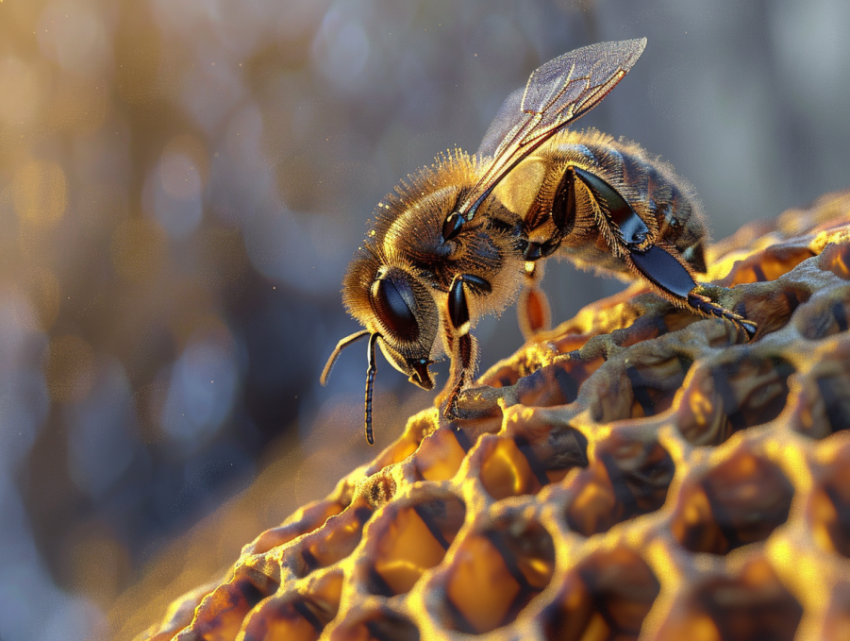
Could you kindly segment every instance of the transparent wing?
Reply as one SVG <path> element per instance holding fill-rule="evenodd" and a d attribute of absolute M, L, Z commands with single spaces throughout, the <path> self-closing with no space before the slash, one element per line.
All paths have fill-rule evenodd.
<path fill-rule="evenodd" d="M 594 44 L 564 54 L 546 63 L 532 73 L 524 90 L 513 92 L 503 104 L 483 139 L 478 153 L 492 158 L 481 179 L 459 205 L 457 212 L 467 221 L 471 220 L 479 206 L 504 176 L 524 158 L 566 125 L 582 116 L 599 103 L 628 72 L 644 50 L 646 38 Z"/>
<path fill-rule="evenodd" d="M 477 152 L 481 157 L 494 157 L 499 146 L 514 126 L 522 113 L 521 109 L 522 101 L 526 88 L 521 87 L 510 94 L 501 106 L 486 132 Z"/>

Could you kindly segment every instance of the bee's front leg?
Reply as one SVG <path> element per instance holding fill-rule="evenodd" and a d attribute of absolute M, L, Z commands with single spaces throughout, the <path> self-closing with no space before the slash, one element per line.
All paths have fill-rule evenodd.
<path fill-rule="evenodd" d="M 706 316 L 711 316 L 727 320 L 745 331 L 749 340 L 754 337 L 758 328 L 757 324 L 720 305 L 704 294 L 704 289 L 694 280 L 682 259 L 674 255 L 674 251 L 654 245 L 642 251 L 632 250 L 627 254 L 627 258 L 634 270 L 645 278 L 669 299 Z"/>
<path fill-rule="evenodd" d="M 456 404 L 460 392 L 470 384 L 473 379 L 477 352 L 477 344 L 470 332 L 471 322 L 466 292 L 469 280 L 479 287 L 481 279 L 458 274 L 454 277 L 448 294 L 448 321 L 446 325 L 447 337 L 446 344 L 451 348 L 451 367 L 450 378 L 447 384 L 446 404 L 443 413 L 448 420 L 456 417 Z"/>

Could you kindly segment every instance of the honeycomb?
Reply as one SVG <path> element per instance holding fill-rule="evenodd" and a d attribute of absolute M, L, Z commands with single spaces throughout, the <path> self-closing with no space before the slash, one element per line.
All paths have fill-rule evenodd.
<path fill-rule="evenodd" d="M 440 426 L 436 407 L 412 416 L 400 438 L 373 461 L 342 479 L 328 497 L 304 507 L 248 545 L 226 576 L 175 601 L 160 623 L 136 639 L 275 641 L 405 641 L 471 638 L 547 641 L 654 639 L 673 640 L 850 639 L 850 316 L 850 192 L 823 197 L 808 209 L 788 211 L 774 222 L 752 224 L 712 247 L 709 281 L 728 290 L 716 290 L 723 305 L 759 323 L 757 338 L 751 343 L 729 323 L 694 317 L 636 286 L 595 304 L 490 369 L 460 401 L 461 419 Z"/>

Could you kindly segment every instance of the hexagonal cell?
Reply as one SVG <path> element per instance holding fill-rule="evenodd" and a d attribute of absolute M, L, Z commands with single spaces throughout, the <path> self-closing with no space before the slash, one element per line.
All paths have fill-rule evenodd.
<path fill-rule="evenodd" d="M 543 625 L 547 641 L 578 641 L 586 639 L 615 639 L 619 641 L 634 640 L 638 638 L 644 620 L 660 591 L 660 584 L 651 569 L 639 555 L 629 548 L 620 547 L 610 551 L 598 551 L 583 561 L 567 575 L 560 597 L 543 612 Z"/>
<path fill-rule="evenodd" d="M 839 359 L 835 361 L 818 363 L 815 369 L 804 378 L 792 424 L 795 430 L 812 438 L 819 439 L 825 438 L 839 431 L 850 429 L 850 373 Z"/>
<path fill-rule="evenodd" d="M 779 468 L 768 460 L 742 450 L 733 457 L 710 470 L 702 480 L 683 487 L 679 506 L 671 524 L 672 533 L 682 546 L 693 552 L 725 554 L 741 546 L 766 540 L 773 531 L 787 520 L 794 492 L 794 488 Z"/>
<path fill-rule="evenodd" d="M 684 438 L 693 445 L 717 445 L 726 441 L 737 431 L 767 423 L 775 419 L 784 409 L 788 393 L 788 378 L 795 370 L 789 361 L 776 357 L 759 357 L 747 354 L 729 362 L 699 369 L 695 373 L 680 402 L 677 425 Z"/>
<path fill-rule="evenodd" d="M 680 330 L 695 322 L 699 321 L 701 317 L 695 317 L 694 314 L 688 311 L 673 307 L 669 307 L 663 310 L 663 315 L 658 316 L 654 322 L 658 330 L 659 336 Z"/>
<path fill-rule="evenodd" d="M 749 283 L 771 281 L 775 280 L 784 274 L 790 271 L 800 263 L 816 255 L 807 246 L 793 245 L 777 245 L 766 248 L 763 252 L 746 258 L 737 265 L 729 287 Z"/>
<path fill-rule="evenodd" d="M 361 540 L 363 526 L 371 517 L 374 510 L 361 500 L 351 505 L 340 514 L 330 517 L 321 529 L 307 536 L 303 542 L 300 557 L 292 570 L 300 578 L 305 577 L 318 568 L 326 567 L 348 556 L 354 550 Z"/>
<path fill-rule="evenodd" d="M 196 610 L 204 598 L 216 588 L 209 584 L 190 591 L 171 603 L 165 616 L 161 623 L 155 627 L 156 633 L 152 636 L 139 635 L 149 641 L 169 641 L 174 638 L 176 634 L 192 623 Z"/>
<path fill-rule="evenodd" d="M 271 549 L 285 544 L 304 534 L 314 531 L 326 522 L 329 517 L 338 514 L 346 507 L 337 500 L 321 500 L 310 504 L 299 510 L 285 521 L 281 526 L 264 531 L 251 545 L 253 554 L 261 554 Z"/>
<path fill-rule="evenodd" d="M 824 471 L 814 490 L 807 509 L 807 514 L 814 540 L 823 549 L 850 557 L 850 444 L 847 443 L 836 452 L 832 461 Z"/>
<path fill-rule="evenodd" d="M 594 421 L 605 423 L 620 420 L 653 416 L 669 409 L 693 362 L 688 356 L 678 354 L 669 353 L 661 355 L 647 355 L 640 359 L 640 365 L 626 365 L 619 371 L 610 369 L 607 378 L 600 385 L 595 396 L 591 401 L 591 415 Z"/>
<path fill-rule="evenodd" d="M 463 540 L 453 557 L 447 576 L 443 606 L 444 626 L 453 630 L 470 633 L 483 633 L 511 623 L 536 595 L 546 588 L 553 575 L 555 559 L 553 542 L 548 532 L 536 522 L 517 518 L 498 522 L 492 529 L 469 536 Z"/>
<path fill-rule="evenodd" d="M 496 388 L 515 386 L 525 379 L 530 379 L 523 383 L 524 404 L 542 406 L 533 402 L 535 395 L 539 394 L 541 401 L 549 406 L 571 402 L 568 398 L 573 395 L 583 381 L 605 361 L 601 358 L 585 361 L 578 357 L 577 353 L 570 353 L 581 348 L 591 336 L 588 335 L 567 334 L 556 337 L 551 341 L 531 342 L 512 358 L 502 361 L 483 374 L 480 379 L 481 384 Z M 552 363 L 557 354 L 571 354 L 569 359 L 558 358 L 557 363 Z M 547 383 L 553 382 L 562 389 L 555 391 Z M 558 380 L 553 379 L 556 375 L 553 365 L 557 365 L 561 372 L 557 374 Z M 562 401 L 545 399 L 561 396 Z M 564 374 L 571 378 L 573 382 L 565 380 Z"/>
<path fill-rule="evenodd" d="M 467 439 L 463 438 L 464 444 L 458 439 L 459 431 L 451 429 L 438 429 L 422 441 L 415 455 L 415 472 L 419 478 L 432 481 L 448 480 L 456 474 L 466 455 L 467 450 L 463 445 L 468 445 Z"/>
<path fill-rule="evenodd" d="M 819 268 L 831 271 L 844 280 L 850 280 L 850 244 L 843 243 L 843 244 L 834 243 L 827 246 L 821 254 L 819 260 Z"/>
<path fill-rule="evenodd" d="M 850 285 L 845 287 L 833 289 L 822 295 L 816 297 L 805 306 L 795 318 L 795 325 L 802 335 L 809 340 L 818 340 L 848 331 L 848 319 L 850 319 Z"/>
<path fill-rule="evenodd" d="M 200 639 L 207 635 L 225 641 L 235 639 L 247 614 L 260 602 L 274 593 L 279 586 L 268 577 L 260 575 L 243 565 L 230 581 L 221 585 L 203 599 L 195 612 L 194 626 L 192 630 Z"/>
<path fill-rule="evenodd" d="M 420 578 L 424 572 L 440 563 L 464 522 L 466 512 L 464 504 L 454 496 L 423 502 L 399 509 L 389 519 L 373 528 L 372 535 L 378 537 L 377 549 L 372 562 L 368 586 L 371 592 L 387 596 L 392 596 L 408 592 Z"/>
<path fill-rule="evenodd" d="M 421 636 L 418 628 L 411 620 L 397 613 L 388 610 L 368 614 L 355 622 L 345 622 L 334 630 L 330 637 L 331 641 L 420 641 Z"/>
<path fill-rule="evenodd" d="M 482 451 L 477 455 L 480 459 L 479 478 L 487 491 L 496 501 L 507 497 L 537 493 L 543 486 L 561 479 L 574 467 L 585 467 L 587 463 L 587 439 L 579 432 L 571 428 L 557 428 L 543 434 L 537 434 L 535 440 L 531 441 L 525 435 L 512 438 L 491 438 L 482 445 Z"/>
<path fill-rule="evenodd" d="M 646 416 L 652 416 L 663 412 L 670 408 L 676 393 L 681 386 L 693 362 L 689 357 L 682 355 L 676 355 L 669 358 L 659 360 L 642 367 L 630 366 L 626 370 L 633 392 L 633 403 L 630 418 L 636 418 Z"/>
<path fill-rule="evenodd" d="M 623 437 L 615 433 L 597 446 L 596 455 L 588 468 L 573 478 L 569 486 L 575 492 L 566 509 L 566 522 L 572 530 L 587 536 L 607 531 L 616 524 L 660 509 L 664 503 L 675 472 L 675 466 L 668 452 L 656 441 L 644 442 Z"/>
<path fill-rule="evenodd" d="M 812 292 L 804 286 L 795 286 L 777 283 L 774 287 L 757 292 L 753 297 L 747 299 L 735 308 L 735 312 L 758 323 L 758 338 L 780 330 L 786 326 L 798 308 L 809 300 Z"/>
<path fill-rule="evenodd" d="M 684 607 L 674 612 L 670 619 L 664 624 L 656 638 L 665 641 L 679 641 L 683 639 L 698 639 L 706 641 L 750 641 L 755 640 L 790 641 L 794 639 L 802 616 L 803 610 L 799 603 L 782 585 L 768 562 L 762 556 L 749 561 L 736 578 L 717 578 L 706 581 L 693 594 Z"/>
<path fill-rule="evenodd" d="M 499 500 L 507 497 L 528 494 L 536 494 L 548 481 L 544 474 L 543 479 L 536 476 L 530 465 L 528 460 L 521 452 L 513 439 L 499 438 L 487 442 L 487 452 L 483 459 L 480 470 L 480 479 L 486 490 L 494 499 Z"/>
<path fill-rule="evenodd" d="M 798 279 L 776 280 L 815 255 L 806 243 L 802 244 L 769 246 L 760 252 L 753 253 L 744 259 L 736 261 L 729 275 L 716 283 L 725 287 L 733 287 L 743 284 L 773 281 L 769 287 L 749 288 L 745 296 L 735 307 L 733 311 L 757 323 L 759 327 L 758 337 L 777 331 L 785 326 L 799 305 L 807 301 L 812 293 L 808 285 Z"/>
<path fill-rule="evenodd" d="M 577 358 L 572 358 L 568 360 L 562 360 L 540 369 L 518 380 L 516 384 L 517 388 L 517 396 L 520 403 L 528 407 L 549 407 L 568 404 L 576 400 L 581 386 L 604 362 L 603 358 L 598 358 L 587 361 Z"/>
<path fill-rule="evenodd" d="M 420 445 L 423 434 L 428 434 L 433 428 L 432 418 L 425 413 L 412 417 L 402 435 L 381 453 L 369 466 L 366 473 L 371 475 L 389 466 L 402 462 L 417 450 Z"/>
<path fill-rule="evenodd" d="M 594 334 L 576 333 L 584 330 L 584 327 L 574 327 L 565 329 L 561 331 L 564 327 L 564 324 L 551 336 L 547 336 L 548 341 L 558 354 L 566 354 L 581 349 Z"/>
<path fill-rule="evenodd" d="M 669 313 L 668 308 L 656 298 L 653 298 L 647 309 L 627 328 L 621 333 L 616 342 L 622 348 L 629 347 L 664 335 L 681 328 L 680 319 Z"/>
<path fill-rule="evenodd" d="M 244 639 L 261 639 L 265 641 L 316 641 L 328 623 L 335 618 L 338 611 L 344 577 L 341 572 L 331 572 L 315 582 L 305 594 L 289 594 L 271 597 L 252 613 L 244 625 Z"/>

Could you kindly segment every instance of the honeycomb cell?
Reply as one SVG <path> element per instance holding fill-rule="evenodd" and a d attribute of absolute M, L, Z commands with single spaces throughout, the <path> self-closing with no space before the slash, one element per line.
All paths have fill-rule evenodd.
<path fill-rule="evenodd" d="M 542 477 L 535 474 L 528 460 L 519 449 L 513 439 L 503 438 L 494 438 L 487 442 L 486 453 L 483 457 L 480 474 L 481 481 L 487 491 L 494 499 L 498 500 L 511 496 L 517 496 L 527 494 L 535 494 L 548 482 L 548 478 L 541 472 Z"/>
<path fill-rule="evenodd" d="M 388 611 L 382 611 L 365 616 L 360 621 L 343 624 L 336 628 L 330 636 L 330 641 L 420 641 L 421 636 L 418 628 L 411 620 L 396 613 Z"/>
<path fill-rule="evenodd" d="M 457 549 L 448 572 L 444 604 L 444 625 L 451 629 L 468 633 L 483 633 L 511 623 L 528 603 L 548 585 L 553 575 L 555 558 L 552 538 L 544 528 L 535 522 L 522 520 L 518 518 L 502 521 L 491 529 L 466 537 Z"/>
<path fill-rule="evenodd" d="M 371 467 L 371 471 L 376 471 L 381 470 L 389 466 L 403 461 L 416 451 L 420 444 L 418 440 L 416 431 L 411 430 L 401 438 L 384 450 Z"/>
<path fill-rule="evenodd" d="M 626 374 L 631 385 L 633 396 L 633 402 L 630 416 L 625 418 L 636 418 L 655 415 L 663 412 L 670 408 L 676 393 L 681 386 L 693 362 L 691 358 L 677 354 L 667 358 L 645 359 L 643 366 L 630 366 L 626 368 Z"/>
<path fill-rule="evenodd" d="M 175 634 L 191 624 L 195 612 L 201 602 L 216 586 L 212 584 L 199 587 L 184 595 L 171 604 L 161 624 L 153 627 L 149 632 L 151 636 L 140 635 L 140 637 L 154 641 L 168 641 L 173 638 Z"/>
<path fill-rule="evenodd" d="M 658 335 L 660 336 L 680 330 L 702 319 L 696 318 L 685 310 L 681 310 L 677 308 L 673 308 L 666 312 L 646 321 L 647 322 L 653 321 L 658 328 Z"/>
<path fill-rule="evenodd" d="M 780 245 L 768 248 L 765 252 L 745 259 L 737 268 L 728 286 L 733 287 L 741 284 L 770 281 L 775 280 L 792 269 L 805 260 L 815 256 L 814 252 L 807 246 L 793 245 Z"/>
<path fill-rule="evenodd" d="M 758 557 L 747 564 L 735 578 L 720 577 L 709 580 L 696 589 L 686 605 L 676 618 L 663 627 L 658 637 L 659 641 L 679 641 L 683 639 L 698 639 L 702 641 L 750 641 L 754 640 L 793 641 L 803 613 L 801 605 L 782 585 L 768 562 L 764 558 Z"/>
<path fill-rule="evenodd" d="M 439 481 L 451 479 L 457 472 L 466 455 L 466 450 L 458 439 L 458 431 L 448 429 L 441 429 L 434 432 L 423 440 L 415 455 L 415 466 L 417 476 L 422 479 L 432 481 Z"/>
<path fill-rule="evenodd" d="M 564 478 L 569 471 L 576 467 L 583 468 L 588 466 L 587 447 L 587 438 L 578 430 L 571 428 L 554 428 L 544 434 L 534 434 L 530 432 L 526 437 L 519 436 L 515 437 L 515 442 L 534 470 L 538 478 L 542 478 L 541 471 L 549 482 L 557 482 Z"/>
<path fill-rule="evenodd" d="M 317 641 L 324 627 L 323 622 L 316 617 L 305 601 L 299 600 L 277 605 L 274 615 L 269 614 L 269 620 L 258 621 L 256 616 L 252 617 L 244 638 L 252 640 L 273 641 Z M 268 610 L 264 610 L 264 614 L 268 614 Z"/>
<path fill-rule="evenodd" d="M 802 335 L 809 340 L 820 340 L 847 331 L 850 317 L 850 287 L 844 287 L 836 291 L 829 292 L 830 295 L 822 295 L 811 301 L 797 316 L 794 323 Z"/>
<path fill-rule="evenodd" d="M 820 363 L 803 381 L 793 423 L 794 429 L 812 438 L 819 439 L 825 438 L 837 432 L 850 429 L 850 373 L 845 364 L 839 361 Z"/>
<path fill-rule="evenodd" d="M 582 385 L 604 361 L 600 358 L 587 361 L 577 358 L 571 358 L 539 369 L 531 374 L 520 379 L 517 383 L 517 393 L 519 402 L 528 407 L 549 407 L 569 404 L 575 401 Z"/>
<path fill-rule="evenodd" d="M 697 320 L 692 314 L 678 314 L 676 308 L 672 308 L 668 313 L 639 316 L 618 343 L 620 347 L 630 347 L 680 329 Z"/>
<path fill-rule="evenodd" d="M 597 447 L 596 455 L 588 468 L 575 476 L 569 484 L 573 494 L 566 511 L 566 521 L 571 530 L 587 536 L 607 531 L 614 525 L 657 510 L 664 504 L 676 468 L 669 454 L 658 442 L 644 442 L 622 437 L 614 434 Z"/>
<path fill-rule="evenodd" d="M 821 254 L 819 263 L 820 269 L 829 270 L 844 280 L 850 280 L 850 245 L 835 243 L 827 246 Z"/>
<path fill-rule="evenodd" d="M 442 499 L 422 502 L 391 512 L 391 518 L 386 519 L 378 536 L 377 547 L 370 573 L 369 587 L 371 592 L 387 596 L 392 596 L 408 592 L 419 579 L 425 571 L 439 564 L 464 522 L 466 511 L 462 502 L 454 497 L 447 497 Z"/>
<path fill-rule="evenodd" d="M 585 639 L 615 639 L 619 641 L 637 640 L 644 620 L 660 591 L 660 584 L 651 569 L 635 551 L 625 547 L 620 547 L 611 551 L 600 551 L 593 554 L 569 572 L 557 600 L 543 612 L 544 629 L 547 641 L 579 641 Z"/>
<path fill-rule="evenodd" d="M 199 638 L 213 638 L 217 641 L 233 641 L 241 629 L 244 617 L 262 600 L 274 593 L 278 586 L 266 577 L 261 577 L 243 567 L 237 573 L 237 577 L 229 582 L 223 584 L 205 596 L 195 611 L 195 631 Z"/>
<path fill-rule="evenodd" d="M 497 364 L 481 376 L 480 382 L 485 385 L 496 388 L 516 386 L 520 402 L 527 406 L 546 407 L 566 404 L 574 401 L 581 385 L 605 361 L 600 357 L 583 359 L 576 350 L 585 345 L 590 335 L 568 335 L 550 343 L 531 343 L 529 349 L 519 353 L 512 359 Z M 555 355 L 562 356 L 553 362 Z"/>
<path fill-rule="evenodd" d="M 775 419 L 784 409 L 788 393 L 788 377 L 795 371 L 790 362 L 780 357 L 761 357 L 750 354 L 708 367 L 699 368 L 695 373 L 679 404 L 678 427 L 685 439 L 693 445 L 717 445 L 723 443 L 738 431 L 767 423 Z"/>
<path fill-rule="evenodd" d="M 807 511 L 814 538 L 820 547 L 829 551 L 850 558 L 850 442 L 840 449 L 821 480 L 814 489 Z"/>
<path fill-rule="evenodd" d="M 794 489 L 781 470 L 772 463 L 745 450 L 740 450 L 728 460 L 714 467 L 700 481 L 682 489 L 680 503 L 671 524 L 672 534 L 685 548 L 693 552 L 705 552 L 715 554 L 725 554 L 741 546 L 765 540 L 773 530 L 787 520 Z"/>
<path fill-rule="evenodd" d="M 830 307 L 830 313 L 828 318 L 830 322 L 828 326 L 822 329 L 820 333 L 814 338 L 822 338 L 842 332 L 846 332 L 848 328 L 848 305 L 846 300 L 835 300 Z"/>
<path fill-rule="evenodd" d="M 293 569 L 297 577 L 305 577 L 318 568 L 326 567 L 350 555 L 361 540 L 363 526 L 373 514 L 373 510 L 361 501 L 351 505 L 343 512 L 328 519 L 323 527 L 306 537 L 301 548 L 300 558 Z"/>
<path fill-rule="evenodd" d="M 611 372 L 596 395 L 596 399 L 591 405 L 591 414 L 594 421 L 602 423 L 653 416 L 669 409 L 693 362 L 688 356 L 662 351 L 660 355 L 654 354 L 646 355 L 638 365 L 625 362 L 618 373 Z"/>
<path fill-rule="evenodd" d="M 267 530 L 260 535 L 251 546 L 251 552 L 255 554 L 261 554 L 271 549 L 285 544 L 301 535 L 306 534 L 315 530 L 325 523 L 328 518 L 341 512 L 346 506 L 336 500 L 324 500 L 314 502 L 298 511 L 281 526 Z"/>
<path fill-rule="evenodd" d="M 328 623 L 336 617 L 339 607 L 341 592 L 344 578 L 341 572 L 334 572 L 326 575 L 316 582 L 306 594 L 290 594 L 276 595 L 266 600 L 250 614 L 244 626 L 244 641 L 316 641 Z"/>
<path fill-rule="evenodd" d="M 592 336 L 584 333 L 576 333 L 577 329 L 566 326 L 562 326 L 558 331 L 557 336 L 551 336 L 551 344 L 559 354 L 565 354 L 576 351 L 582 348 Z"/>
<path fill-rule="evenodd" d="M 545 485 L 562 479 L 571 468 L 587 466 L 587 440 L 579 431 L 569 428 L 553 428 L 544 433 L 527 430 L 527 435 L 518 435 L 513 438 L 493 437 L 482 443 L 481 450 L 476 453 L 476 462 L 480 462 L 480 479 L 488 493 L 497 500 L 511 496 L 535 494 Z"/>
<path fill-rule="evenodd" d="M 812 291 L 803 287 L 797 287 L 784 284 L 783 286 L 763 292 L 735 308 L 736 312 L 747 318 L 754 320 L 759 325 L 756 340 L 769 334 L 779 331 L 787 325 L 798 308 L 809 300 Z"/>

